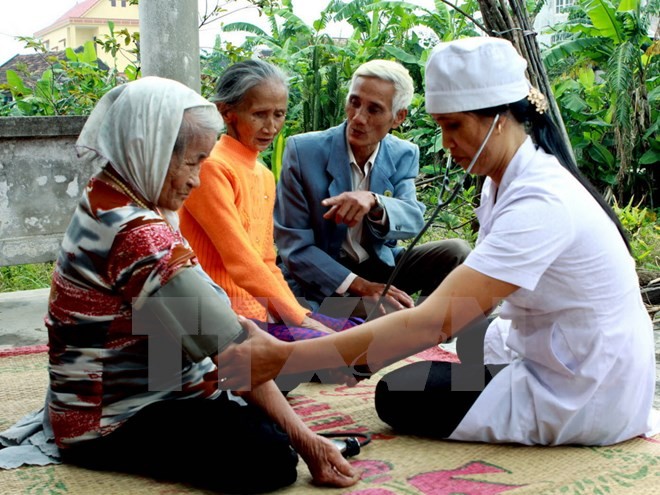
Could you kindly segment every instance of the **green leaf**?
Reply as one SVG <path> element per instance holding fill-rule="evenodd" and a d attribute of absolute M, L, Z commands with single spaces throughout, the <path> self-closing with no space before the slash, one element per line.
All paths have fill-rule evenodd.
<path fill-rule="evenodd" d="M 97 55 L 94 42 L 88 40 L 84 45 L 84 49 L 82 53 L 79 58 L 79 61 L 91 64 L 95 63 L 97 59 Z"/>
<path fill-rule="evenodd" d="M 591 148 L 589 151 L 589 155 L 592 159 L 598 163 L 604 164 L 610 167 L 614 166 L 615 162 L 614 156 L 612 154 L 608 149 L 599 143 L 595 142 L 591 142 Z"/>
<path fill-rule="evenodd" d="M 18 100 L 16 103 L 17 107 L 19 110 L 21 115 L 31 116 L 36 114 L 33 110 L 33 105 L 27 100 Z"/>
<path fill-rule="evenodd" d="M 585 110 L 589 109 L 589 105 L 578 95 L 574 93 L 570 93 L 562 97 L 561 102 L 564 107 L 574 112 L 579 113 L 583 112 Z"/>
<path fill-rule="evenodd" d="M 51 70 L 46 70 L 42 75 L 40 79 L 36 84 L 35 91 L 35 96 L 42 98 L 46 102 L 50 102 L 54 100 L 53 78 L 53 74 Z"/>
<path fill-rule="evenodd" d="M 274 142 L 272 155 L 271 156 L 271 170 L 274 175 L 276 183 L 279 181 L 280 174 L 282 169 L 282 162 L 285 145 L 285 140 L 284 133 L 282 130 L 277 137 Z"/>
<path fill-rule="evenodd" d="M 573 56 L 574 54 L 581 55 L 602 48 L 603 40 L 598 37 L 591 37 L 587 38 L 580 38 L 572 40 L 568 40 L 554 45 L 542 53 L 542 59 L 546 67 L 549 69 L 556 65 L 564 62 L 566 58 Z"/>
<path fill-rule="evenodd" d="M 581 88 L 580 84 L 576 81 L 572 79 L 566 79 L 559 82 L 553 90 L 553 92 L 556 98 L 560 98 L 564 93 L 579 92 Z"/>
<path fill-rule="evenodd" d="M 630 89 L 635 86 L 633 71 L 635 67 L 638 58 L 637 49 L 631 43 L 627 42 L 615 48 L 609 67 L 607 78 L 615 94 L 625 93 L 629 96 Z"/>
<path fill-rule="evenodd" d="M 614 7 L 610 1 L 606 0 L 587 0 L 582 2 L 582 6 L 600 35 L 609 38 L 619 44 L 625 37 L 623 31 L 623 27 L 616 17 L 616 12 Z"/>
<path fill-rule="evenodd" d="M 11 90 L 14 95 L 26 95 L 33 93 L 24 84 L 22 80 L 14 70 L 9 69 L 6 73 L 7 83 Z"/>
<path fill-rule="evenodd" d="M 139 77 L 140 73 L 139 69 L 133 65 L 129 65 L 125 68 L 124 72 L 126 76 L 126 77 L 129 81 L 133 81 L 137 79 Z"/>
<path fill-rule="evenodd" d="M 67 47 L 65 51 L 65 54 L 68 60 L 74 62 L 78 60 L 78 58 L 76 54 L 72 48 L 71 47 Z"/>
<path fill-rule="evenodd" d="M 264 37 L 268 37 L 267 33 L 259 27 L 253 24 L 245 22 L 237 22 L 233 23 L 229 23 L 223 27 L 223 31 L 230 32 L 240 31 L 244 31 L 258 35 Z"/>
<path fill-rule="evenodd" d="M 383 48 L 386 52 L 395 58 L 399 61 L 405 63 L 418 65 L 419 59 L 415 56 L 410 54 L 403 50 L 397 47 L 390 45 L 385 45 Z"/>
<path fill-rule="evenodd" d="M 437 174 L 437 167 L 433 165 L 426 165 L 422 167 L 421 166 L 420 172 L 424 174 L 430 175 L 434 175 Z"/>
<path fill-rule="evenodd" d="M 645 165 L 655 165 L 657 166 L 660 162 L 660 152 L 654 149 L 650 149 L 643 154 L 640 158 L 639 163 Z"/>
<path fill-rule="evenodd" d="M 630 11 L 637 11 L 639 7 L 639 0 L 621 0 L 618 6 L 617 11 L 621 12 Z"/>
<path fill-rule="evenodd" d="M 613 186 L 617 184 L 617 174 L 615 173 L 610 173 L 602 172 L 602 176 L 599 177 L 602 182 L 611 186 Z"/>
<path fill-rule="evenodd" d="M 597 119 L 591 119 L 584 122 L 585 125 L 590 125 L 588 126 L 596 127 L 611 128 L 612 126 L 611 124 L 606 122 L 601 119 L 595 118 Z"/>
<path fill-rule="evenodd" d="M 578 73 L 578 79 L 582 85 L 586 88 L 592 88 L 595 82 L 595 75 L 594 71 L 590 68 L 581 69 Z"/>

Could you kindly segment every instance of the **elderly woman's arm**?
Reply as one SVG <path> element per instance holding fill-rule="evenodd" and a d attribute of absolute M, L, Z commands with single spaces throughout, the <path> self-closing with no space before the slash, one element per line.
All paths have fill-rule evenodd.
<path fill-rule="evenodd" d="M 487 314 L 504 298 L 517 290 L 517 286 L 489 277 L 462 264 L 455 269 L 431 295 L 419 306 L 387 315 L 359 326 L 348 332 L 339 333 L 319 339 L 289 343 L 282 342 L 258 332 L 243 320 L 244 327 L 248 329 L 250 337 L 242 345 L 231 345 L 222 354 L 220 376 L 227 377 L 223 385 L 233 389 L 257 385 L 275 377 L 280 373 L 293 373 L 322 368 L 339 368 L 347 366 L 368 365 L 372 371 L 445 341 L 473 321 Z"/>
<path fill-rule="evenodd" d="M 359 480 L 360 472 L 349 463 L 329 440 L 316 434 L 309 429 L 291 407 L 273 381 L 269 381 L 242 396 L 245 400 L 261 408 L 287 433 L 294 448 L 301 456 L 307 465 L 312 476 L 315 484 L 342 487 L 347 487 L 353 485 Z"/>

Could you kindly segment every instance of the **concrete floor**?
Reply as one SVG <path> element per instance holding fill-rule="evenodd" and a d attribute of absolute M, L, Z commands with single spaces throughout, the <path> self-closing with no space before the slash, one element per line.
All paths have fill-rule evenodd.
<path fill-rule="evenodd" d="M 37 290 L 4 293 L 0 293 L 0 349 L 15 347 L 46 344 L 48 339 L 47 333 L 44 323 L 44 317 L 47 311 L 47 304 L 49 289 L 39 289 Z M 660 312 L 655 318 L 656 360 L 657 364 L 656 373 L 657 378 L 655 407 L 660 409 Z"/>
<path fill-rule="evenodd" d="M 48 337 L 44 321 L 47 310 L 47 304 L 49 289 L 36 289 L 38 290 L 0 293 L 0 348 L 38 345 L 47 343 Z"/>

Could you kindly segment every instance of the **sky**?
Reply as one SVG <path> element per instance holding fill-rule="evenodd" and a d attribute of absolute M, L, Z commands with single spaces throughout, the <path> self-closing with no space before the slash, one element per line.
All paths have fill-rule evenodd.
<path fill-rule="evenodd" d="M 23 44 L 15 39 L 16 36 L 32 36 L 35 32 L 47 27 L 79 2 L 76 0 L 3 0 L 2 14 L 0 18 L 0 65 L 18 53 L 34 53 L 33 51 L 24 49 Z M 320 12 L 327 4 L 328 0 L 293 0 L 294 12 L 304 21 L 308 24 L 317 19 Z M 242 21 L 262 25 L 255 8 L 241 10 L 221 21 L 225 23 Z M 202 49 L 212 47 L 215 35 L 220 30 L 220 22 L 216 21 L 208 26 L 203 27 L 200 33 L 200 45 Z M 346 35 L 350 32 L 347 24 L 337 24 L 329 27 L 330 34 L 337 36 Z M 413 2 L 429 7 L 433 5 L 433 0 L 413 0 Z M 198 0 L 202 12 L 205 4 L 215 5 L 214 0 Z M 223 40 L 236 41 L 224 35 Z"/>
<path fill-rule="evenodd" d="M 15 40 L 15 36 L 31 36 L 37 31 L 48 26 L 77 3 L 75 0 L 30 0 L 8 1 L 3 2 L 3 14 L 0 18 L 0 64 L 4 62 L 18 53 L 35 53 L 31 50 L 24 50 L 21 42 Z"/>

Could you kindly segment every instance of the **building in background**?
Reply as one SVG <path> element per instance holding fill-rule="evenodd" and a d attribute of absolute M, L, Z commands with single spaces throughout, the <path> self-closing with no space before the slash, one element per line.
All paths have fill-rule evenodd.
<path fill-rule="evenodd" d="M 560 37 L 568 37 L 567 33 L 553 34 L 547 33 L 548 28 L 567 20 L 569 8 L 574 5 L 575 0 L 548 0 L 544 5 L 534 20 L 534 29 L 538 34 L 537 39 L 539 44 L 542 49 L 560 41 Z"/>
<path fill-rule="evenodd" d="M 103 40 L 110 34 L 109 21 L 113 22 L 115 32 L 125 29 L 132 34 L 139 30 L 138 5 L 129 5 L 128 0 L 83 0 L 77 4 L 49 26 L 34 33 L 34 37 L 42 40 L 48 49 L 54 51 L 64 50 L 68 47 L 75 49 L 88 41 Z M 109 67 L 116 67 L 121 73 L 131 61 L 120 53 L 115 61 L 110 53 L 106 53 L 97 46 L 98 57 Z M 128 51 L 137 47 L 131 45 L 122 48 Z"/>

